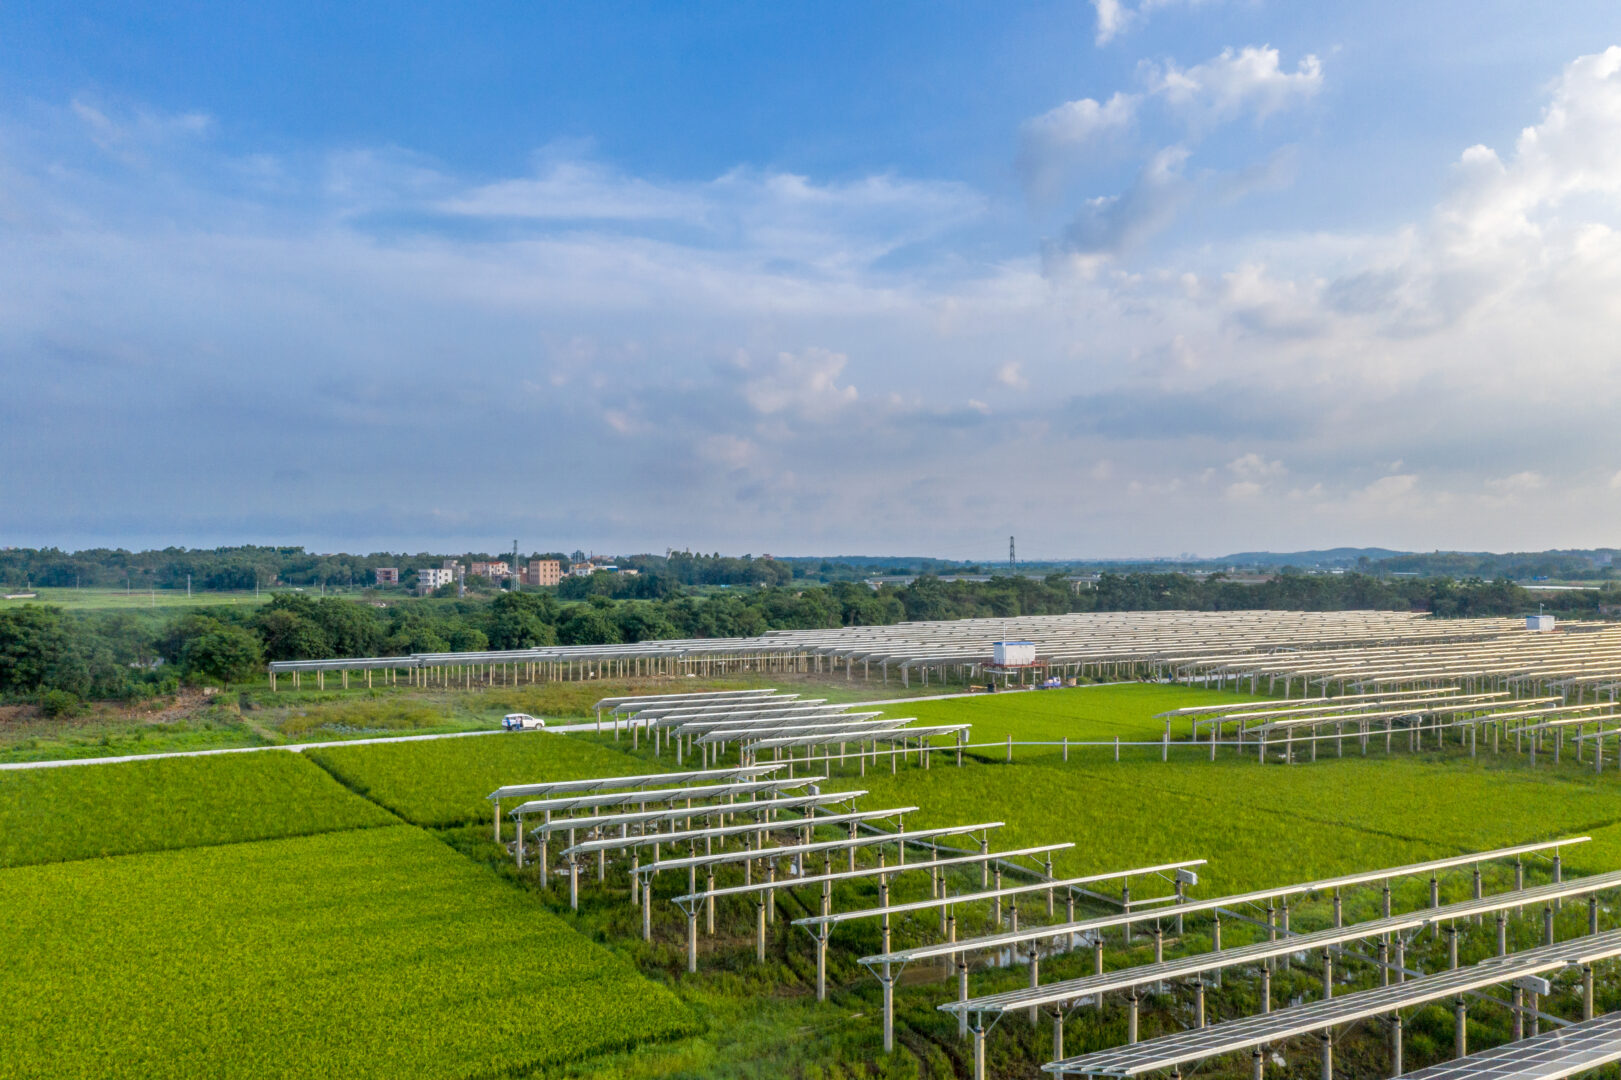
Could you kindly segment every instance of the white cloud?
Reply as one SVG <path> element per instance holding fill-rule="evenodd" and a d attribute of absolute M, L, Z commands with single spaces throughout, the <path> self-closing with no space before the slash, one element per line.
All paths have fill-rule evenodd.
<path fill-rule="evenodd" d="M 838 377 L 849 361 L 847 356 L 820 348 L 808 348 L 797 354 L 781 352 L 767 370 L 749 378 L 744 384 L 743 393 L 750 406 L 762 414 L 791 413 L 806 417 L 822 417 L 856 401 L 858 396 L 855 386 L 838 385 Z"/>
<path fill-rule="evenodd" d="M 1173 63 L 1147 67 L 1149 91 L 1187 118 L 1201 122 L 1227 121 L 1245 113 L 1260 119 L 1314 97 L 1322 87 L 1322 68 L 1319 59 L 1310 53 L 1300 60 L 1292 73 L 1281 68 L 1279 51 L 1269 46 L 1249 46 L 1239 50 L 1228 48 L 1211 60 L 1182 70 Z"/>
<path fill-rule="evenodd" d="M 1302 58 L 1293 72 L 1283 71 L 1277 49 L 1253 46 L 1238 50 L 1228 49 L 1207 62 L 1183 69 L 1173 63 L 1140 65 L 1139 73 L 1145 88 L 1141 93 L 1116 92 L 1105 105 L 1090 97 L 1066 103 L 1021 124 L 1018 166 L 1028 196 L 1037 204 L 1053 202 L 1068 180 L 1088 166 L 1095 166 L 1109 140 L 1131 129 L 1149 102 L 1160 104 L 1183 134 L 1181 141 L 1149 153 L 1130 188 L 1118 195 L 1091 197 L 1063 237 L 1066 248 L 1080 254 L 1114 254 L 1167 227 L 1196 196 L 1227 203 L 1256 191 L 1289 183 L 1293 159 L 1286 146 L 1255 165 L 1229 172 L 1210 172 L 1189 180 L 1183 166 L 1212 127 L 1249 115 L 1259 120 L 1315 96 L 1322 84 L 1322 66 L 1314 54 Z"/>
<path fill-rule="evenodd" d="M 1172 146 L 1159 151 L 1142 168 L 1131 187 L 1118 196 L 1098 197 L 1090 200 L 1065 230 L 1062 241 L 1068 250 L 1082 254 L 1113 254 L 1136 245 L 1168 227 L 1192 197 L 1194 191 L 1182 171 L 1190 153 L 1184 146 Z"/>
<path fill-rule="evenodd" d="M 1280 460 L 1268 460 L 1258 453 L 1249 452 L 1229 462 L 1227 466 L 1228 470 L 1239 477 L 1252 480 L 1275 478 L 1284 475 L 1287 471 Z"/>
<path fill-rule="evenodd" d="M 1154 10 L 1168 7 L 1181 3 L 1190 6 L 1199 6 L 1208 0 L 1139 0 L 1134 7 L 1126 0 L 1092 0 L 1096 16 L 1095 43 L 1101 47 L 1141 21 Z"/>
<path fill-rule="evenodd" d="M 1367 501 L 1377 503 L 1391 502 L 1402 499 L 1413 493 L 1417 486 L 1418 478 L 1415 474 L 1396 474 L 1378 478 L 1360 491 L 1358 496 Z"/>
<path fill-rule="evenodd" d="M 1029 384 L 1028 379 L 1023 375 L 1021 363 L 1010 361 L 1000 366 L 995 374 L 997 382 L 1011 389 L 1020 390 L 1028 388 Z"/>
<path fill-rule="evenodd" d="M 1515 145 L 1491 152 L 1469 131 L 1431 165 L 1454 189 L 1428 213 L 1388 231 L 1276 230 L 1121 260 L 1044 258 L 954 230 L 999 223 L 1008 209 L 961 185 L 885 174 L 837 181 L 742 167 L 705 180 L 673 181 L 552 155 L 522 176 L 471 179 L 407 151 L 360 148 L 321 159 L 232 157 L 206 129 L 154 116 L 159 137 L 127 156 L 68 104 L 45 136 L 0 113 L 0 438 L 17 462 L 0 524 L 13 541 L 208 542 L 313 538 L 334 547 L 486 533 L 608 549 L 688 543 L 710 550 L 917 550 L 978 556 L 1004 520 L 1078 554 L 1303 547 L 1355 542 L 1427 549 L 1600 544 L 1621 533 L 1621 435 L 1607 414 L 1620 393 L 1621 287 L 1619 58 L 1608 52 L 1571 63 Z M 1101 250 L 1153 231 L 1201 181 L 1187 142 L 1156 152 L 1135 189 L 1096 204 L 1089 239 Z M 434 490 L 441 515 L 355 499 L 354 491 L 386 491 L 404 473 Z M 1587 507 L 1582 516 L 1502 512 L 1507 499 Z M 524 463 L 564 459 L 586 447 L 591 468 L 542 473 Z M 1259 116 L 1273 98 L 1210 94 Z M 622 478 L 622 499 L 601 499 L 600 476 Z M 347 445 L 343 483 L 320 481 Z"/>
<path fill-rule="evenodd" d="M 1530 493 L 1546 487 L 1547 481 L 1540 473 L 1530 470 L 1525 470 L 1504 477 L 1492 478 L 1486 481 L 1487 488 L 1496 494 L 1509 497 Z"/>
<path fill-rule="evenodd" d="M 1028 190 L 1037 198 L 1049 198 L 1056 194 L 1066 172 L 1087 160 L 1102 141 L 1129 131 L 1135 118 L 1139 95 L 1116 92 L 1104 103 L 1088 98 L 1066 102 L 1021 124 L 1018 167 Z"/>

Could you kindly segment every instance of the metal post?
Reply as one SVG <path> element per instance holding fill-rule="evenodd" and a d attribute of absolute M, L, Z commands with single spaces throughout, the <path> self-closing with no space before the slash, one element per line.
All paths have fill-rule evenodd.
<path fill-rule="evenodd" d="M 1271 969 L 1263 965 L 1262 970 L 1262 1013 L 1271 1013 Z"/>
<path fill-rule="evenodd" d="M 1545 945 L 1551 945 L 1555 943 L 1554 911 L 1551 903 L 1544 906 L 1544 929 Z"/>
<path fill-rule="evenodd" d="M 1497 955 L 1502 956 L 1508 955 L 1506 933 L 1507 913 L 1503 911 L 1499 911 L 1496 916 L 1497 940 Z"/>
<path fill-rule="evenodd" d="M 651 880 L 651 874 L 641 885 L 642 895 L 642 914 L 643 936 L 644 941 L 651 942 L 651 895 L 652 891 Z"/>
<path fill-rule="evenodd" d="M 1594 979 L 1593 968 L 1591 964 L 1584 964 L 1582 968 L 1583 1002 L 1583 1020 L 1591 1020 L 1594 1016 Z"/>
<path fill-rule="evenodd" d="M 1461 1058 L 1467 1055 L 1467 1008 L 1465 998 L 1461 995 L 1455 1000 L 1455 1057 Z"/>
<path fill-rule="evenodd" d="M 1039 983 L 1039 953 L 1033 942 L 1029 954 L 1029 984 L 1031 989 L 1035 989 Z M 1029 1021 L 1032 1028 L 1038 1025 L 1038 1007 L 1032 1006 L 1029 1010 Z"/>
<path fill-rule="evenodd" d="M 695 905 L 687 911 L 688 930 L 687 941 L 688 964 L 687 969 L 689 973 L 695 973 L 697 969 L 697 909 Z"/>
<path fill-rule="evenodd" d="M 569 860 L 569 898 L 571 910 L 578 911 L 579 879 L 579 863 L 577 857 L 571 856 Z"/>
<path fill-rule="evenodd" d="M 1128 1044 L 1135 1044 L 1138 1040 L 1139 1004 L 1139 998 L 1136 988 L 1132 987 L 1128 995 Z"/>
<path fill-rule="evenodd" d="M 1393 1015 L 1391 1022 L 1392 1052 L 1392 1078 L 1398 1077 L 1405 1071 L 1403 1065 L 1403 1026 L 1399 1012 Z"/>
<path fill-rule="evenodd" d="M 757 914 L 757 962 L 763 963 L 765 959 L 766 947 L 766 937 L 767 933 L 764 900 L 761 898 L 756 900 Z"/>
<path fill-rule="evenodd" d="M 1524 1038 L 1524 990 L 1518 986 L 1514 986 L 1512 990 L 1513 1030 L 1513 1040 L 1518 1041 Z"/>
<path fill-rule="evenodd" d="M 1325 948 L 1323 954 L 1322 980 L 1324 1001 L 1332 999 L 1333 993 L 1333 964 L 1331 951 Z"/>
<path fill-rule="evenodd" d="M 1064 1017 L 1062 1007 L 1057 1005 L 1053 1012 L 1053 1060 L 1061 1060 L 1064 1055 Z"/>
<path fill-rule="evenodd" d="M 1196 1027 L 1203 1028 L 1205 1024 L 1205 1012 L 1206 1008 L 1205 991 L 1205 984 L 1202 978 L 1195 979 L 1195 1005 Z"/>
<path fill-rule="evenodd" d="M 1324 1029 L 1321 1038 L 1321 1072 L 1322 1080 L 1333 1080 L 1333 1039 L 1331 1029 Z"/>
<path fill-rule="evenodd" d="M 1398 984 L 1405 982 L 1405 943 L 1398 932 L 1394 944 L 1394 953 L 1395 977 Z"/>

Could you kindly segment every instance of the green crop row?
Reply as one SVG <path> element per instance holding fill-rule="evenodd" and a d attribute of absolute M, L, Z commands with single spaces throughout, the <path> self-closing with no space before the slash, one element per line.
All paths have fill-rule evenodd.
<path fill-rule="evenodd" d="M 582 737 L 537 733 L 519 733 L 415 742 L 323 747 L 304 752 L 346 785 L 418 825 L 439 827 L 486 822 L 491 812 L 486 796 L 499 786 L 598 776 L 633 774 L 656 771 L 649 761 Z"/>
<path fill-rule="evenodd" d="M 512 1074 L 610 1049 L 690 1034 L 701 1027 L 676 997 L 503 882 L 414 827 L 398 827 L 0 871 L 0 1001 L 0 1077 L 93 1076 L 113 1078 L 468 1077 Z"/>
<path fill-rule="evenodd" d="M 321 769 L 294 752 L 263 752 L 8 771 L 0 772 L 0 866 L 13 866 L 311 834 L 395 823 L 397 818 L 347 791 Z"/>

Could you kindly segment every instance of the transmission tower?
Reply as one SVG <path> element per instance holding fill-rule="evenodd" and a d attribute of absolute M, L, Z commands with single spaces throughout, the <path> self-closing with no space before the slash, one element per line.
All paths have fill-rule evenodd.
<path fill-rule="evenodd" d="M 1009 558 L 1008 563 L 1010 575 L 1014 573 L 1016 565 L 1015 544 L 1015 538 L 1010 535 L 1009 542 Z"/>

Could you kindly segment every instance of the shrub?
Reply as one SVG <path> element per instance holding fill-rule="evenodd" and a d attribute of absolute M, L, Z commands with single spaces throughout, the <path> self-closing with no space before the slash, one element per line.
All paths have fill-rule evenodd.
<path fill-rule="evenodd" d="M 80 714 L 83 710 L 83 705 L 79 698 L 70 691 L 54 689 L 46 692 L 41 698 L 41 710 L 45 716 L 53 718 L 70 717 Z"/>

